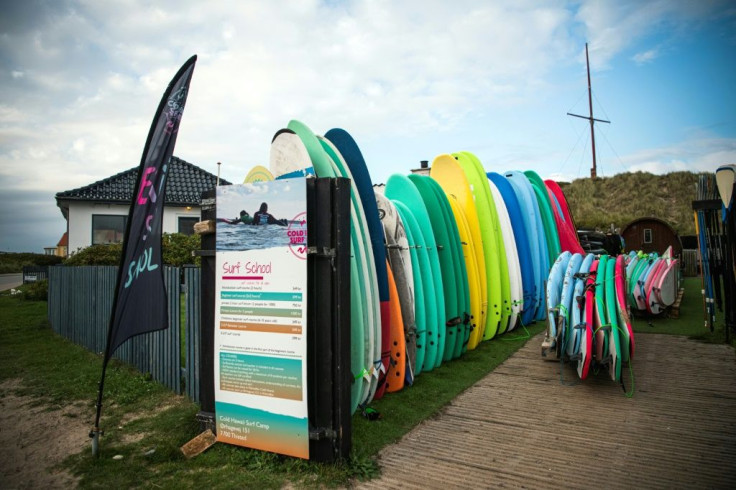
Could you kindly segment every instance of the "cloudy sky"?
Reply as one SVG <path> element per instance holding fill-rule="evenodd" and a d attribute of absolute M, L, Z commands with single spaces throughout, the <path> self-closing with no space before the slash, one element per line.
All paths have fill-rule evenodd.
<path fill-rule="evenodd" d="M 736 8 L 730 0 L 580 1 L 368 0 L 228 1 L 48 0 L 3 0 L 0 36 L 0 251 L 43 251 L 44 246 L 54 246 L 67 226 L 54 200 L 55 193 L 79 187 L 138 165 L 154 112 L 170 78 L 191 54 L 199 56 L 174 154 L 215 174 L 220 160 L 223 177 L 239 183 L 253 165 L 267 164 L 270 139 L 292 119 L 300 119 L 320 135 L 337 126 L 349 130 L 362 149 L 374 182 L 385 182 L 393 172 L 404 173 L 441 153 L 465 150 L 475 152 L 488 170 L 533 169 L 546 178 L 567 180 L 590 175 L 590 140 L 588 123 L 565 113 L 588 114 L 584 45 L 590 43 L 595 116 L 612 122 L 595 126 L 600 176 L 640 170 L 662 173 L 676 170 L 713 171 L 719 164 L 736 162 Z"/>

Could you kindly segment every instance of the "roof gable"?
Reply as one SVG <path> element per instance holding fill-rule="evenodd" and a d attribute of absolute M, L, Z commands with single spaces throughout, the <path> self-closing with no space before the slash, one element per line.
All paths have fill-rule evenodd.
<path fill-rule="evenodd" d="M 214 188 L 217 182 L 216 176 L 194 165 L 176 157 L 172 156 L 169 162 L 171 166 L 166 183 L 165 200 L 165 205 L 191 206 L 200 204 L 202 191 Z M 56 200 L 68 200 L 129 203 L 133 199 L 139 166 L 130 169 L 93 183 L 83 187 L 57 193 Z M 220 185 L 231 185 L 228 181 L 220 178 Z"/>

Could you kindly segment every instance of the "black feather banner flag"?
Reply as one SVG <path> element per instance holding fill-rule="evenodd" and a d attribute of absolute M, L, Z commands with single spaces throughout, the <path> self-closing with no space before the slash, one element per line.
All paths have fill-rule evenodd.
<path fill-rule="evenodd" d="M 161 246 L 166 179 L 196 60 L 196 55 L 185 62 L 171 81 L 160 102 L 147 137 L 130 207 L 109 328 L 98 394 L 95 426 L 90 435 L 93 440 L 93 454 L 97 454 L 102 394 L 107 363 L 118 347 L 133 336 L 167 328 L 168 316 Z"/>

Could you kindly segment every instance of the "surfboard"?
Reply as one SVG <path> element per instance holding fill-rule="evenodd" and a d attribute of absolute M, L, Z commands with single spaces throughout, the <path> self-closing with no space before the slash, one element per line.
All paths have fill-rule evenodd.
<path fill-rule="evenodd" d="M 406 363 L 406 350 L 404 328 L 401 306 L 398 291 L 392 270 L 387 260 L 386 264 L 389 289 L 389 299 L 390 323 L 391 327 L 390 336 L 391 362 L 386 377 L 387 392 L 396 392 L 404 388 Z"/>
<path fill-rule="evenodd" d="M 545 180 L 544 183 L 546 187 L 551 205 L 559 236 L 560 249 L 569 251 L 574 253 L 585 254 L 580 242 L 575 229 L 571 219 L 564 194 L 558 184 L 551 180 Z"/>
<path fill-rule="evenodd" d="M 373 190 L 373 184 L 363 156 L 357 144 L 349 133 L 342 129 L 337 128 L 329 130 L 324 136 L 333 145 L 347 166 L 346 173 L 348 172 L 358 193 L 363 210 L 374 261 L 378 291 L 381 326 L 381 359 L 383 376 L 379 378 L 379 385 L 375 397 L 380 399 L 385 389 L 385 379 L 389 364 L 391 352 L 391 342 L 390 338 L 391 330 L 390 320 L 391 316 L 389 301 L 389 289 L 386 264 L 385 241 L 383 229 L 378 215 L 378 211 Z"/>
<path fill-rule="evenodd" d="M 402 211 L 396 207 L 395 203 L 391 202 L 403 227 L 406 234 L 408 252 L 410 257 L 411 272 L 411 276 L 413 283 L 415 324 L 416 325 L 413 370 L 414 378 L 421 373 L 425 355 L 427 314 L 427 307 L 424 300 L 425 294 L 424 280 L 423 280 L 417 245 L 408 222 L 406 222 L 402 216 Z"/>
<path fill-rule="evenodd" d="M 595 284 L 595 314 L 597 317 L 596 324 L 599 326 L 594 330 L 595 335 L 593 340 L 595 352 L 595 357 L 598 363 L 603 363 L 609 354 L 609 335 L 610 325 L 607 314 L 605 296 L 606 294 L 605 283 L 607 264 L 609 257 L 606 255 L 601 255 L 598 262 L 598 266 Z"/>
<path fill-rule="evenodd" d="M 291 177 L 313 175 L 314 171 L 309 154 L 301 138 L 291 129 L 285 128 L 278 131 L 272 139 L 269 157 L 269 170 L 273 178 Z"/>
<path fill-rule="evenodd" d="M 434 192 L 435 197 L 444 216 L 449 242 L 451 255 L 454 257 L 453 262 L 457 287 L 457 293 L 458 313 L 461 321 L 457 326 L 458 337 L 455 342 L 455 346 L 452 358 L 460 357 L 466 344 L 470 327 L 470 305 L 468 275 L 458 227 L 448 198 L 438 183 L 430 177 L 426 181 Z"/>
<path fill-rule="evenodd" d="M 642 311 L 647 311 L 646 300 L 646 283 L 655 267 L 658 265 L 659 257 L 654 255 L 651 255 L 645 266 L 639 275 L 634 290 L 634 297 L 638 309 Z"/>
<path fill-rule="evenodd" d="M 442 279 L 445 313 L 444 323 L 445 333 L 445 343 L 441 361 L 447 361 L 452 359 L 454 353 L 458 327 L 461 321 L 458 305 L 458 292 L 460 288 L 457 281 L 454 264 L 459 258 L 454 256 L 447 225 L 445 221 L 444 212 L 429 182 L 432 178 L 415 174 L 408 177 L 418 191 L 425 205 L 434 236 Z"/>
<path fill-rule="evenodd" d="M 596 311 L 597 308 L 595 294 L 599 263 L 599 259 L 594 259 L 591 264 L 586 282 L 585 295 L 585 322 L 586 326 L 580 348 L 581 359 L 578 362 L 578 371 L 581 379 L 586 379 L 589 373 L 592 360 L 595 355 L 595 343 L 594 339 L 601 324 L 600 317 Z"/>
<path fill-rule="evenodd" d="M 542 345 L 542 356 L 549 358 L 554 351 L 558 359 L 561 353 L 561 349 L 557 342 L 558 338 L 557 328 L 559 311 L 560 297 L 565 273 L 572 254 L 569 252 L 563 252 L 557 258 L 551 268 L 548 279 L 546 292 L 547 316 L 547 330 L 545 338 Z"/>
<path fill-rule="evenodd" d="M 425 371 L 430 371 L 441 364 L 444 353 L 446 328 L 445 326 L 446 318 L 443 280 L 433 228 L 423 200 L 415 184 L 406 175 L 394 174 L 387 180 L 385 192 L 387 197 L 405 204 L 416 221 L 424 240 L 424 244 L 431 270 L 431 277 L 434 283 L 434 294 L 432 298 L 435 310 L 435 323 L 428 326 L 427 336 L 428 342 L 424 368 Z"/>
<path fill-rule="evenodd" d="M 384 231 L 388 259 L 392 270 L 401 308 L 401 314 L 405 337 L 406 356 L 405 383 L 409 385 L 413 384 L 414 367 L 416 356 L 416 329 L 414 284 L 412 270 L 412 261 L 406 232 L 393 203 L 376 189 L 374 189 L 374 196 L 377 206 L 378 212 Z"/>
<path fill-rule="evenodd" d="M 360 388 L 354 386 L 352 390 L 359 391 L 358 401 L 351 399 L 351 404 L 354 412 L 371 387 L 373 365 L 372 364 L 374 348 L 374 329 L 364 308 L 359 308 L 351 308 L 351 352 L 360 348 L 363 352 L 362 358 L 364 363 L 360 370 L 353 367 L 353 375 Z M 337 175 L 332 164 L 311 129 L 299 121 L 293 120 L 288 123 L 288 128 L 298 135 L 307 150 L 311 163 L 318 177 L 336 177 Z M 368 296 L 365 274 L 365 269 L 358 253 L 358 241 L 352 226 L 353 218 L 351 211 L 351 298 L 361 298 L 362 304 Z"/>
<path fill-rule="evenodd" d="M 492 339 L 496 334 L 505 331 L 510 313 L 510 303 L 507 264 L 501 262 L 501 251 L 499 247 L 503 247 L 498 221 L 495 205 L 491 196 L 486 175 L 476 158 L 467 152 L 460 152 L 453 155 L 465 174 L 475 201 L 481 236 L 481 242 L 485 258 L 488 301 L 488 312 L 482 340 Z"/>
<path fill-rule="evenodd" d="M 458 228 L 458 232 L 461 242 L 461 247 L 466 268 L 465 269 L 467 273 L 466 277 L 468 285 L 468 305 L 470 314 L 463 337 L 463 343 L 461 347 L 461 352 L 465 352 L 469 349 L 474 349 L 477 345 L 478 331 L 484 328 L 484 324 L 481 321 L 483 317 L 482 313 L 481 298 L 481 285 L 480 276 L 476 260 L 477 256 L 474 247 L 473 238 L 467 220 L 461 207 L 454 195 L 446 195 Z M 475 338 L 475 343 L 471 345 L 471 339 Z"/>
<path fill-rule="evenodd" d="M 359 242 L 358 252 L 361 256 L 361 262 L 365 265 L 366 271 L 368 298 L 364 309 L 368 310 L 369 323 L 373 328 L 374 332 L 373 355 L 373 375 L 369 392 L 362 404 L 368 405 L 374 398 L 381 380 L 385 377 L 390 352 L 390 348 L 387 341 L 383 339 L 384 328 L 382 324 L 375 263 L 370 240 L 367 234 L 367 225 L 363 206 L 353 176 L 339 151 L 325 138 L 317 136 L 317 140 L 330 159 L 336 174 L 351 180 L 351 216 L 355 216 L 354 227 Z"/>
<path fill-rule="evenodd" d="M 415 280 L 415 295 L 418 288 L 422 288 L 422 306 L 424 306 L 424 324 L 417 323 L 417 365 L 415 369 L 415 376 L 422 372 L 426 372 L 431 365 L 433 369 L 436 356 L 437 346 L 436 337 L 431 337 L 430 334 L 436 336 L 437 318 L 436 298 L 431 266 L 423 234 L 410 209 L 400 201 L 392 200 L 405 227 L 410 245 L 416 252 L 417 262 L 417 268 L 413 269 Z M 416 281 L 417 277 L 421 281 L 418 285 Z M 428 353 L 432 358 L 428 359 Z"/>
<path fill-rule="evenodd" d="M 521 310 L 521 321 L 522 325 L 530 324 L 534 321 L 536 289 L 536 284 L 529 238 L 527 234 L 527 228 L 524 223 L 524 219 L 518 199 L 514 190 L 507 178 L 497 173 L 490 172 L 486 175 L 494 182 L 503 198 L 513 230 L 514 240 L 516 246 L 522 284 L 522 302 L 520 306 Z"/>
<path fill-rule="evenodd" d="M 506 172 L 505 175 L 516 191 L 526 219 L 525 223 L 528 227 L 527 231 L 530 236 L 534 261 L 537 289 L 537 294 L 534 320 L 540 321 L 545 320 L 547 316 L 545 294 L 545 285 L 551 265 L 547 248 L 547 243 L 540 213 L 538 201 L 531 184 L 524 173 L 517 171 Z"/>
<path fill-rule="evenodd" d="M 491 192 L 495 204 L 501 231 L 505 253 L 505 259 L 507 263 L 507 269 L 509 281 L 509 286 L 511 313 L 509 318 L 507 331 L 513 330 L 517 325 L 523 302 L 523 288 L 522 284 L 521 271 L 515 237 L 509 213 L 504 200 L 500 191 L 492 179 L 488 178 Z"/>
<path fill-rule="evenodd" d="M 480 305 L 480 316 L 473 319 L 476 326 L 472 331 L 468 343 L 468 349 L 474 349 L 482 339 L 486 323 L 488 300 L 485 258 L 483 249 L 478 215 L 472 191 L 464 172 L 455 158 L 450 155 L 444 154 L 434 158 L 430 171 L 430 176 L 438 182 L 448 197 L 454 196 L 461 209 L 470 234 L 478 278 Z M 474 284 L 470 283 L 471 295 Z M 470 267 L 468 273 L 470 277 Z"/>
<path fill-rule="evenodd" d="M 571 255 L 564 274 L 560 295 L 560 299 L 558 309 L 557 347 L 558 353 L 558 358 L 569 354 L 573 350 L 569 347 L 572 342 L 572 316 L 575 276 L 578 272 L 583 260 L 583 255 L 576 253 Z"/>
<path fill-rule="evenodd" d="M 620 337 L 621 341 L 621 352 L 622 362 L 628 363 L 633 356 L 635 343 L 633 330 L 627 301 L 626 288 L 625 261 L 625 256 L 620 255 L 616 258 L 615 267 L 615 292 L 617 303 L 616 303 L 621 333 Z"/>
<path fill-rule="evenodd" d="M 679 271 L 679 259 L 673 259 L 672 261 L 662 273 L 659 278 L 655 291 L 657 299 L 662 306 L 667 307 L 672 305 L 675 301 L 678 293 L 677 286 L 677 278 Z"/>
<path fill-rule="evenodd" d="M 591 265 L 595 257 L 593 254 L 587 254 L 583 259 L 578 269 L 578 272 L 573 275 L 574 283 L 573 296 L 571 302 L 571 327 L 569 330 L 570 336 L 566 343 L 566 353 L 570 358 L 571 361 L 577 361 L 577 367 L 579 376 L 581 375 L 582 365 L 580 352 L 582 343 L 584 343 L 588 334 L 587 329 L 585 310 L 585 287 L 590 270 Z"/>
<path fill-rule="evenodd" d="M 621 329 L 619 325 L 616 303 L 615 282 L 615 260 L 611 257 L 606 264 L 605 287 L 606 290 L 605 297 L 607 316 L 607 322 L 609 326 L 607 333 L 608 337 L 608 345 L 609 349 L 607 358 L 609 375 L 613 381 L 619 381 L 621 376 L 621 352 L 620 335 Z"/>
<path fill-rule="evenodd" d="M 246 176 L 243 183 L 252 183 L 269 181 L 273 181 L 274 177 L 268 169 L 260 165 L 257 165 L 251 169 Z"/>
<path fill-rule="evenodd" d="M 662 308 L 656 297 L 656 294 L 654 290 L 659 279 L 660 274 L 666 269 L 667 265 L 666 259 L 660 257 L 656 262 L 651 272 L 648 277 L 644 287 L 646 302 L 645 302 L 647 311 L 652 314 L 659 314 Z"/>
<path fill-rule="evenodd" d="M 532 170 L 528 170 L 524 172 L 533 188 L 540 208 L 550 259 L 551 264 L 560 253 L 560 246 L 558 230 L 555 222 L 546 186 L 540 176 Z"/>

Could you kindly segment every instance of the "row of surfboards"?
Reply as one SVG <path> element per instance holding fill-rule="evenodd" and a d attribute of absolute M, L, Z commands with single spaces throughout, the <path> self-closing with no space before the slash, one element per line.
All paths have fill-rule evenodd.
<path fill-rule="evenodd" d="M 365 161 L 354 139 L 343 129 L 332 129 L 320 137 L 301 122 L 293 120 L 272 138 L 269 168 L 258 167 L 249 172 L 246 182 L 314 175 L 318 177 L 346 177 L 351 179 L 351 367 L 354 377 L 351 400 L 353 411 L 388 393 L 412 384 L 416 377 L 462 355 L 465 351 L 518 326 L 546 319 L 545 282 L 551 265 L 562 250 L 583 253 L 563 192 L 554 181 L 544 181 L 534 172 L 487 173 L 476 156 L 467 151 L 435 157 L 428 175 L 391 175 L 384 186 L 374 186 Z"/>
<path fill-rule="evenodd" d="M 577 371 L 580 379 L 587 379 L 593 365 L 607 370 L 614 381 L 620 381 L 622 362 L 630 362 L 634 352 L 634 336 L 627 305 L 626 270 L 626 256 L 613 257 L 606 255 L 583 254 L 562 252 L 551 267 L 547 287 L 548 323 L 547 332 L 542 344 L 542 356 L 549 360 L 562 358 L 577 364 Z"/>
<path fill-rule="evenodd" d="M 641 251 L 637 252 L 630 252 L 627 268 L 627 276 L 631 291 L 631 306 L 640 311 L 655 315 L 660 313 L 666 308 L 674 304 L 681 284 L 680 263 L 678 259 L 672 258 L 672 247 L 668 247 L 666 251 L 660 256 L 656 253 L 647 254 Z"/>
<path fill-rule="evenodd" d="M 607 370 L 612 380 L 620 381 L 622 364 L 631 362 L 635 345 L 629 306 L 656 314 L 674 303 L 680 283 L 679 261 L 671 257 L 672 250 L 670 246 L 662 255 L 633 251 L 626 255 L 613 256 L 562 252 L 551 267 L 547 285 L 547 303 L 548 307 L 547 330 L 542 346 L 542 356 L 549 360 L 562 359 L 577 364 L 577 371 L 580 379 L 586 379 L 592 366 Z"/>

